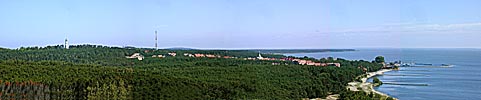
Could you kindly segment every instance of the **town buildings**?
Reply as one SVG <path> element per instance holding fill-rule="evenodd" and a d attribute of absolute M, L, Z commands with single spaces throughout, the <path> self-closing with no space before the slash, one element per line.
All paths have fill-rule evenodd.
<path fill-rule="evenodd" d="M 130 56 L 126 56 L 126 58 L 133 59 L 133 58 L 137 58 L 139 60 L 143 60 L 144 58 L 144 56 L 139 53 L 134 53 L 134 54 Z"/>
<path fill-rule="evenodd" d="M 257 57 L 253 58 L 254 57 L 242 58 L 244 60 L 257 60 L 276 61 L 291 61 L 295 64 L 301 65 L 316 66 L 330 66 L 341 67 L 341 64 L 339 63 L 323 63 L 317 62 L 310 60 L 301 59 L 297 58 L 285 57 L 287 58 L 273 58 L 263 57 L 260 52 Z M 212 54 L 207 54 L 195 53 L 197 54 L 184 53 L 183 55 L 187 57 L 193 57 L 200 58 L 204 57 L 211 58 L 218 58 L 233 59 L 237 59 L 237 57 L 225 56 L 218 55 Z M 134 53 L 133 55 L 125 57 L 128 58 L 136 58 L 139 60 L 143 60 L 144 58 L 145 57 L 139 54 L 141 53 Z M 154 55 L 151 57 L 156 58 L 163 58 L 167 56 L 162 55 Z M 167 54 L 173 57 L 176 57 L 178 53 L 172 52 Z M 283 64 L 277 63 L 272 63 L 272 65 L 281 65 Z"/>

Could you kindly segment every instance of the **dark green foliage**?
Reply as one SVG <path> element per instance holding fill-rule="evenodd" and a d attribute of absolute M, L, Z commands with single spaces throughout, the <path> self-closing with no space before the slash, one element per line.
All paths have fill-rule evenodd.
<path fill-rule="evenodd" d="M 5 99 L 25 98 L 26 99 L 49 99 L 50 95 L 49 93 L 51 92 L 50 88 L 42 84 L 30 81 L 28 82 L 14 82 L 4 81 L 0 81 L 0 99 L 4 100 Z"/>
<path fill-rule="evenodd" d="M 349 61 L 342 59 L 312 59 L 317 62 L 332 62 L 341 63 L 343 67 L 322 67 L 295 65 L 271 65 L 271 63 L 292 63 L 281 61 L 266 61 L 235 59 L 213 58 L 199 58 L 183 57 L 183 53 L 193 53 L 213 54 L 225 56 L 244 57 L 255 57 L 259 53 L 250 51 L 236 50 L 159 50 L 131 48 L 123 48 L 87 45 L 72 46 L 69 50 L 61 49 L 62 46 L 51 46 L 43 48 L 36 47 L 13 50 L 0 51 L 0 79 L 11 82 L 24 82 L 31 81 L 45 84 L 50 91 L 46 94 L 49 99 L 68 99 L 72 98 L 79 99 L 144 99 L 148 100 L 167 99 L 286 99 L 309 98 L 319 98 L 326 97 L 328 93 L 339 93 L 345 90 L 347 83 L 354 80 L 356 76 L 364 73 L 359 67 L 368 67 L 372 70 L 379 70 L 382 65 L 363 61 Z M 124 57 L 139 52 L 147 58 L 140 61 L 134 59 L 128 59 Z M 165 54 L 169 52 L 176 52 L 178 57 L 154 58 L 149 57 L 153 55 Z M 262 54 L 266 57 L 275 57 L 279 58 L 285 56 L 270 54 Z"/>
<path fill-rule="evenodd" d="M 373 80 L 374 83 L 380 83 L 381 81 L 376 77 L 374 77 Z"/>
<path fill-rule="evenodd" d="M 8 49 L 0 47 L 0 51 L 3 50 L 8 50 Z"/>
<path fill-rule="evenodd" d="M 382 56 L 377 56 L 374 61 L 374 62 L 379 63 L 384 63 L 385 61 L 384 57 Z"/>
<path fill-rule="evenodd" d="M 393 98 L 374 93 L 373 92 L 367 93 L 363 91 L 341 91 L 340 93 L 339 100 L 393 100 Z"/>
<path fill-rule="evenodd" d="M 361 91 L 344 91 L 340 93 L 339 100 L 380 100 L 378 99 L 374 99 L 374 97 L 369 97 L 373 95 L 369 94 L 369 95 L 365 92 Z"/>
<path fill-rule="evenodd" d="M 381 82 L 377 77 L 374 77 L 373 80 L 374 86 L 379 86 L 383 84 L 382 80 Z"/>
<path fill-rule="evenodd" d="M 158 55 L 163 54 L 165 55 L 170 52 L 176 52 L 180 57 L 184 53 L 189 53 L 193 54 L 197 53 L 208 54 L 212 54 L 224 56 L 245 57 L 257 57 L 258 53 L 245 50 L 157 50 L 147 49 L 131 48 L 127 49 L 116 47 L 109 47 L 97 45 L 71 45 L 69 49 L 62 49 L 63 45 L 58 45 L 56 46 L 48 46 L 43 48 L 35 47 L 23 47 L 17 50 L 10 50 L 0 51 L 0 60 L 15 60 L 38 61 L 62 61 L 74 63 L 89 64 L 107 66 L 128 66 L 146 64 L 151 64 L 152 62 L 147 63 L 138 61 L 133 61 L 130 59 L 125 59 L 125 56 L 129 56 L 135 53 L 140 53 L 146 57 L 150 57 L 153 55 Z M 282 55 L 268 54 L 263 54 L 264 57 L 274 57 L 278 58 L 283 57 Z"/>

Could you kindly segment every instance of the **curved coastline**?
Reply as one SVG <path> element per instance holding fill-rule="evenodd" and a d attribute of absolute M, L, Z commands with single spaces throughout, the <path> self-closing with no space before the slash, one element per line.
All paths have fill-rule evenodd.
<path fill-rule="evenodd" d="M 381 92 L 378 91 L 373 88 L 374 86 L 374 84 L 369 82 L 367 82 L 367 79 L 371 78 L 375 76 L 384 74 L 384 72 L 388 72 L 394 70 L 392 69 L 382 69 L 380 70 L 375 72 L 371 72 L 361 75 L 362 76 L 366 75 L 366 77 L 361 78 L 361 81 L 363 82 L 358 82 L 356 81 L 348 83 L 348 84 L 347 88 L 351 91 L 360 91 L 369 92 L 367 93 L 372 92 L 386 97 L 390 97 L 396 99 L 394 100 L 398 100 L 398 99 Z M 360 88 L 361 90 L 359 90 Z"/>
<path fill-rule="evenodd" d="M 366 80 L 363 80 L 364 83 L 366 83 L 367 79 L 371 78 L 375 76 L 384 74 L 384 72 L 388 72 L 394 70 L 392 69 L 384 69 L 374 72 L 368 73 L 368 78 L 367 76 Z M 371 83 L 369 84 L 371 84 L 370 87 L 372 90 L 372 92 L 374 92 L 381 95 L 389 97 L 392 97 L 384 93 L 378 91 L 373 88 L 374 84 Z M 369 76 L 369 74 L 372 74 L 372 76 Z M 392 98 L 394 98 L 393 96 Z M 396 97 L 395 99 L 397 99 Z"/>

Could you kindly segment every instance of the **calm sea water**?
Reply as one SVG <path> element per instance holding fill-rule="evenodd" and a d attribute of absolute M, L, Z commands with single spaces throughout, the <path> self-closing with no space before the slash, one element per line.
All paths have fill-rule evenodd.
<path fill-rule="evenodd" d="M 427 84 L 427 86 L 407 85 L 384 84 L 381 86 L 375 89 L 379 91 L 402 100 L 481 100 L 481 49 L 359 49 L 358 51 L 348 52 L 335 52 L 313 53 L 307 53 L 287 54 L 285 55 L 300 56 L 308 56 L 317 58 L 330 57 L 343 58 L 351 60 L 365 60 L 372 61 L 376 56 L 381 55 L 385 57 L 387 61 L 395 61 L 400 60 L 404 62 L 410 62 L 434 64 L 450 64 L 455 66 L 449 68 L 433 67 L 403 67 L 398 71 L 393 71 L 385 73 L 385 75 L 377 77 L 382 81 L 386 83 L 417 84 Z"/>

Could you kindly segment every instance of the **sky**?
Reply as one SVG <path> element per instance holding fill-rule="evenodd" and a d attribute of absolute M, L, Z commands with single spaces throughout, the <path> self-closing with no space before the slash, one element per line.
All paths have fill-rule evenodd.
<path fill-rule="evenodd" d="M 70 44 L 99 44 L 111 46 L 118 46 L 155 47 L 155 36 L 154 31 L 158 31 L 158 39 L 159 48 L 182 47 L 213 49 L 217 48 L 232 49 L 280 49 L 349 48 L 481 48 L 481 0 L 0 0 L 0 47 L 15 48 L 30 46 L 61 45 L 67 37 Z"/>

